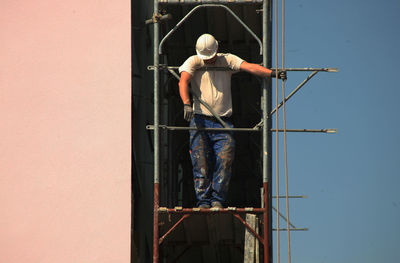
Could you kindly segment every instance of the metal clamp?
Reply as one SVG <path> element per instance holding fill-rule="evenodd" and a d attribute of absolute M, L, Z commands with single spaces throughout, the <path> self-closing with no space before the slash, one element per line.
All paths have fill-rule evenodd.
<path fill-rule="evenodd" d="M 151 19 L 146 20 L 145 23 L 146 25 L 158 23 L 158 22 L 172 19 L 172 15 L 171 14 L 167 14 L 163 15 L 159 13 L 154 13 Z"/>

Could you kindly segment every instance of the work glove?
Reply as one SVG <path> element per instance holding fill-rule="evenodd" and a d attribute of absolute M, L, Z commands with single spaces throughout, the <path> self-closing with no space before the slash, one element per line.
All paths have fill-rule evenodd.
<path fill-rule="evenodd" d="M 189 122 L 190 122 L 194 115 L 194 113 L 191 105 L 189 104 L 184 104 L 184 119 Z"/>
<path fill-rule="evenodd" d="M 287 79 L 286 72 L 286 71 L 278 69 L 277 72 L 278 70 L 278 79 L 281 79 L 285 81 Z M 276 76 L 276 70 L 272 70 L 271 75 L 272 78 L 275 78 Z"/>

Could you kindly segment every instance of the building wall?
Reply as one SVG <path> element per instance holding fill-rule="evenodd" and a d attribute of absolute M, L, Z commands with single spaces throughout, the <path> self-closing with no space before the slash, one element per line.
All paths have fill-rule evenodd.
<path fill-rule="evenodd" d="M 131 104 L 130 1 L 82 0 L 61 1 L 57 0 L 2 0 L 0 4 L 0 206 L 0 262 L 12 263 L 17 262 L 129 262 L 130 255 L 131 151 L 130 110 Z"/>

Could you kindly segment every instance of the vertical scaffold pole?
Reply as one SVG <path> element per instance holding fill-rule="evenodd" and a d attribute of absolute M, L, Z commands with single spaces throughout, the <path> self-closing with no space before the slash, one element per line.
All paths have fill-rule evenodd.
<path fill-rule="evenodd" d="M 158 51 L 159 43 L 159 23 L 155 21 L 154 26 L 153 44 L 154 60 L 154 67 L 155 65 L 154 74 L 154 198 L 153 221 L 153 263 L 158 263 L 159 254 L 158 231 L 158 220 L 159 198 L 159 49 Z M 153 14 L 154 16 L 158 14 L 158 0 L 154 0 L 154 9 Z"/>
<path fill-rule="evenodd" d="M 263 115 L 263 161 L 263 192 L 264 212 L 263 216 L 264 226 L 264 263 L 272 262 L 272 207 L 271 198 L 272 176 L 272 134 L 271 130 L 272 126 L 272 122 L 270 114 L 272 107 L 271 80 L 263 79 L 262 103 Z M 272 0 L 265 0 L 263 3 L 263 65 L 268 68 L 271 68 L 272 63 L 271 59 L 272 49 L 272 19 L 271 15 L 272 7 Z"/>

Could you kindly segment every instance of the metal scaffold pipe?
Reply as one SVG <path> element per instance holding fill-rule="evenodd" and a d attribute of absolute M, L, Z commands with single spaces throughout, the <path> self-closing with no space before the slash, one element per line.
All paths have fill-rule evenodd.
<path fill-rule="evenodd" d="M 286 68 L 283 70 L 288 71 L 316 71 L 333 72 L 338 72 L 338 68 Z"/>
<path fill-rule="evenodd" d="M 293 229 L 289 229 L 289 231 L 307 231 L 310 229 L 306 228 L 295 228 Z M 286 228 L 274 228 L 273 231 L 288 231 L 288 229 Z"/>
<path fill-rule="evenodd" d="M 272 253 L 272 205 L 272 146 L 272 134 L 271 130 L 272 126 L 272 120 L 269 114 L 272 107 L 272 96 L 271 81 L 264 78 L 262 82 L 262 96 L 261 100 L 262 118 L 264 124 L 262 131 L 262 155 L 263 167 L 262 171 L 263 175 L 263 200 L 262 204 L 265 210 L 263 214 L 263 235 L 264 241 L 263 258 L 265 263 L 273 262 Z M 263 3 L 262 24 L 263 56 L 262 64 L 269 69 L 272 65 L 272 60 L 271 56 L 272 52 L 272 16 L 271 18 L 272 10 L 272 0 L 265 0 Z"/>
<path fill-rule="evenodd" d="M 159 63 L 158 47 L 159 41 L 159 23 L 154 23 L 153 38 L 153 44 L 154 52 L 153 56 L 155 68 L 154 73 L 154 193 L 153 222 L 153 263 L 158 263 L 159 257 L 159 248 L 158 241 L 159 236 L 158 221 L 159 195 L 159 99 L 159 71 L 158 67 Z M 154 0 L 154 9 L 153 13 L 158 15 L 158 0 Z"/>
<path fill-rule="evenodd" d="M 164 42 L 185 22 L 191 15 L 199 9 L 201 8 L 214 7 L 219 7 L 224 9 L 229 13 L 247 30 L 259 44 L 260 48 L 260 55 L 262 55 L 263 54 L 262 43 L 261 41 L 255 33 L 230 9 L 227 6 L 219 4 L 203 4 L 195 7 L 184 17 L 179 21 L 173 29 L 169 31 L 167 35 L 163 38 L 159 44 L 159 51 L 158 49 L 159 54 L 162 54 L 162 50 Z"/>
<path fill-rule="evenodd" d="M 285 98 L 284 99 L 271 113 L 271 115 L 276 112 L 277 108 L 278 109 L 286 102 L 299 90 L 315 75 L 319 72 L 318 71 L 314 71 L 294 90 Z"/>
<path fill-rule="evenodd" d="M 162 4 L 181 4 L 179 5 L 189 4 L 230 4 L 234 3 L 239 4 L 253 4 L 260 3 L 260 4 L 264 2 L 264 0 L 159 0 L 159 3 Z"/>
<path fill-rule="evenodd" d="M 162 129 L 174 131 L 199 130 L 197 131 L 224 131 L 245 132 L 259 132 L 263 130 L 252 128 L 207 128 L 189 127 L 161 125 L 158 125 L 159 129 Z M 335 133 L 338 131 L 335 129 L 286 129 L 286 132 L 291 132 L 312 133 Z M 284 132 L 284 130 L 282 129 L 272 129 L 271 127 L 270 132 Z M 153 125 L 147 125 L 146 128 L 148 130 L 155 130 L 155 126 Z"/>
<path fill-rule="evenodd" d="M 288 198 L 307 198 L 307 196 L 302 195 L 300 196 L 288 196 Z M 279 197 L 276 196 L 272 196 L 272 198 L 286 198 L 286 196 L 277 196 Z"/>
<path fill-rule="evenodd" d="M 327 72 L 339 72 L 338 68 L 286 68 L 283 70 L 288 71 L 306 72 L 308 71 Z M 224 67 L 203 67 L 196 70 L 220 71 L 233 71 L 232 69 Z M 168 66 L 164 64 L 159 64 L 158 66 L 159 70 L 175 70 L 179 69 L 179 66 Z M 146 68 L 149 70 L 154 70 L 154 65 L 150 65 Z M 271 68 L 271 70 L 275 70 L 275 68 Z M 282 68 L 278 68 L 279 71 Z"/>

